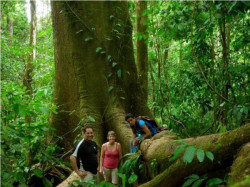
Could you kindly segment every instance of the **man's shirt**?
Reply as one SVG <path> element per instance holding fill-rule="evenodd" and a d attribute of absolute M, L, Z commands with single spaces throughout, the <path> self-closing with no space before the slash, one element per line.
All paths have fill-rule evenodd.
<path fill-rule="evenodd" d="M 79 169 L 81 170 L 83 169 L 92 173 L 95 174 L 97 173 L 98 162 L 97 158 L 98 148 L 97 144 L 93 141 L 86 141 L 82 140 L 76 144 L 73 150 L 73 151 L 72 155 L 76 157 L 77 159 L 77 164 Z"/>

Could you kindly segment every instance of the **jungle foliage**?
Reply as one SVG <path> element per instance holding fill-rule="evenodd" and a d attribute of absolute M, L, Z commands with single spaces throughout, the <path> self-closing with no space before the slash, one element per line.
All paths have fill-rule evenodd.
<path fill-rule="evenodd" d="M 220 1 L 211 2 L 203 1 L 185 2 L 171 1 L 150 1 L 144 15 L 148 15 L 148 20 L 144 23 L 147 27 L 147 34 L 140 35 L 134 30 L 133 40 L 139 39 L 145 39 L 148 47 L 148 65 L 149 69 L 148 76 L 148 104 L 159 124 L 168 126 L 170 130 L 176 133 L 181 137 L 191 137 L 230 130 L 249 122 L 250 99 L 249 80 L 250 66 L 249 39 L 249 2 L 245 1 L 224 2 Z M 34 177 L 40 178 L 44 186 L 52 186 L 56 180 L 45 176 L 49 169 L 62 162 L 56 152 L 59 148 L 55 142 L 50 142 L 54 129 L 49 125 L 50 113 L 56 113 L 57 108 L 52 101 L 54 82 L 54 55 L 52 25 L 50 13 L 46 16 L 38 20 L 37 42 L 35 46 L 29 47 L 29 23 L 25 11 L 25 1 L 2 1 L 1 6 L 1 106 L 1 141 L 2 171 L 1 186 L 30 186 Z M 37 50 L 36 59 L 32 62 L 34 66 L 32 73 L 33 78 L 32 82 L 33 94 L 29 96 L 25 94 L 27 90 L 23 85 L 24 70 L 28 55 L 33 47 Z M 135 2 L 129 2 L 132 23 L 135 24 Z M 192 175 L 188 177 L 185 185 L 206 178 Z M 205 155 L 211 159 L 211 155 L 198 148 L 197 158 L 203 161 Z M 25 116 L 31 117 L 31 123 L 25 122 Z M 188 162 L 193 159 L 186 154 L 184 159 Z M 28 154 L 32 156 L 31 163 L 27 161 Z M 188 147 L 189 151 L 196 150 L 196 147 Z"/>

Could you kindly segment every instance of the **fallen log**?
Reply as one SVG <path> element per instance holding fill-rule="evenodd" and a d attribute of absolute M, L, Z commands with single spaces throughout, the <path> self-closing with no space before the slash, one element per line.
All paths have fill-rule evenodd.
<path fill-rule="evenodd" d="M 160 166 L 160 174 L 150 181 L 139 186 L 142 187 L 162 187 L 166 186 L 171 187 L 181 186 L 185 180 L 184 178 L 192 174 L 196 174 L 200 175 L 230 166 L 232 164 L 234 156 L 242 145 L 250 141 L 250 123 L 234 130 L 225 133 L 219 134 L 215 134 L 193 138 L 184 139 L 181 141 L 184 141 L 191 145 L 202 148 L 204 150 L 212 152 L 214 155 L 214 160 L 213 162 L 207 159 L 200 163 L 196 158 L 189 164 L 184 163 L 180 154 L 179 158 L 175 162 L 171 163 L 168 161 L 170 156 L 171 156 L 178 145 L 172 144 L 170 139 L 165 137 L 161 137 L 149 143 L 149 141 L 145 141 L 142 145 L 141 148 L 143 151 L 145 161 L 149 163 L 152 159 L 156 159 Z"/>
<path fill-rule="evenodd" d="M 59 187 L 67 187 L 71 185 L 72 183 L 72 181 L 76 180 L 80 180 L 80 177 L 75 173 L 77 172 L 73 171 L 70 176 L 61 183 L 58 185 L 56 186 Z"/>

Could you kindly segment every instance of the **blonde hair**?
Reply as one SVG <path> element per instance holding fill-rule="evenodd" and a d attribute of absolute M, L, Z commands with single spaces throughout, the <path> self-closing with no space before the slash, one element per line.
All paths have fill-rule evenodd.
<path fill-rule="evenodd" d="M 113 131 L 108 131 L 107 137 L 111 135 L 112 135 L 116 137 L 116 133 Z"/>

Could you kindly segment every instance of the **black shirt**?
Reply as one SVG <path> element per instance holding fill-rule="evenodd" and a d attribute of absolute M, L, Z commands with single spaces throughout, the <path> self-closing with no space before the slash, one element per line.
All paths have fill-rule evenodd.
<path fill-rule="evenodd" d="M 81 160 L 83 167 L 85 171 L 88 171 L 94 174 L 98 173 L 97 172 L 98 162 L 97 157 L 98 147 L 96 143 L 97 142 L 91 141 L 85 141 L 85 140 L 83 141 L 76 144 L 76 145 L 73 150 L 73 153 L 77 147 L 79 143 L 81 143 L 81 144 L 78 149 L 77 154 L 77 158 L 78 168 L 79 166 L 79 161 Z"/>

